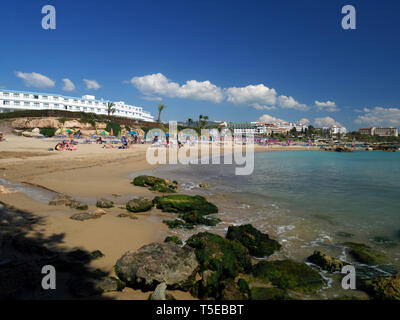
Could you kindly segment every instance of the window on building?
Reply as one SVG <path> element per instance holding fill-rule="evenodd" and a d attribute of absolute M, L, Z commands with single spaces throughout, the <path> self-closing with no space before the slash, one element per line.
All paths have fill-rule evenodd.
<path fill-rule="evenodd" d="M 43 94 L 42 98 L 43 100 L 47 100 L 48 98 L 48 96 L 44 96 Z"/>
<path fill-rule="evenodd" d="M 35 102 L 34 105 L 35 107 L 39 107 L 41 105 L 37 102 Z"/>
<path fill-rule="evenodd" d="M 18 101 L 14 101 L 14 105 L 20 105 L 20 102 Z"/>
<path fill-rule="evenodd" d="M 24 98 L 29 98 L 29 94 L 24 94 Z"/>
<path fill-rule="evenodd" d="M 5 97 L 9 97 L 9 93 L 7 92 L 3 92 L 3 96 Z"/>
<path fill-rule="evenodd" d="M 18 93 L 13 93 L 13 97 L 19 97 L 21 95 Z"/>
<path fill-rule="evenodd" d="M 34 95 L 34 99 L 39 99 L 39 96 L 38 95 Z"/>
<path fill-rule="evenodd" d="M 24 106 L 30 106 L 30 102 L 24 102 Z"/>
<path fill-rule="evenodd" d="M 6 100 L 4 100 L 3 103 L 5 105 L 10 105 L 10 101 Z"/>

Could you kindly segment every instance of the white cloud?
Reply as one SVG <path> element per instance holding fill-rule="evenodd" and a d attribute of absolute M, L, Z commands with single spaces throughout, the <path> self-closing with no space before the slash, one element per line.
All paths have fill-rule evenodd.
<path fill-rule="evenodd" d="M 144 96 L 142 97 L 141 98 L 148 101 L 162 101 L 162 98 L 160 97 Z"/>
<path fill-rule="evenodd" d="M 69 79 L 68 78 L 65 78 L 61 80 L 64 82 L 64 85 L 62 89 L 65 91 L 73 91 L 75 90 L 75 86 L 73 82 Z"/>
<path fill-rule="evenodd" d="M 306 105 L 300 103 L 290 96 L 278 95 L 275 89 L 267 87 L 264 84 L 250 85 L 243 87 L 239 87 L 221 88 L 213 84 L 209 81 L 200 82 L 196 80 L 189 80 L 183 86 L 168 79 L 162 73 L 158 73 L 139 77 L 133 77 L 129 82 L 146 96 L 163 96 L 173 98 L 184 98 L 209 101 L 216 103 L 220 103 L 224 100 L 238 106 L 251 106 L 258 110 L 273 110 L 279 107 L 286 109 L 295 109 L 305 111 L 310 108 Z"/>
<path fill-rule="evenodd" d="M 258 109 L 265 109 L 276 104 L 277 94 L 274 88 L 269 88 L 262 84 L 257 85 L 249 85 L 245 87 L 234 87 L 226 89 L 227 95 L 227 101 L 232 103 L 236 105 L 247 106 L 252 106 Z"/>
<path fill-rule="evenodd" d="M 309 125 L 310 124 L 310 120 L 306 118 L 303 118 L 299 120 L 298 123 L 305 125 Z"/>
<path fill-rule="evenodd" d="M 333 112 L 334 112 L 341 110 L 337 107 L 335 102 L 331 101 L 321 102 L 316 100 L 315 103 L 316 108 L 320 111 Z"/>
<path fill-rule="evenodd" d="M 360 115 L 356 118 L 355 122 L 359 124 L 363 124 L 375 126 L 400 126 L 400 108 L 390 108 L 376 107 L 372 109 L 364 108 L 363 110 L 364 114 Z"/>
<path fill-rule="evenodd" d="M 335 125 L 340 126 L 340 123 L 336 121 L 332 118 L 327 116 L 328 117 L 325 117 L 315 118 L 314 122 L 317 127 L 329 127 Z"/>
<path fill-rule="evenodd" d="M 35 72 L 29 73 L 18 72 L 20 71 L 16 72 L 16 76 L 24 80 L 24 82 L 27 87 L 46 88 L 54 87 L 56 82 L 46 76 L 43 75 Z"/>
<path fill-rule="evenodd" d="M 266 114 L 265 114 L 261 116 L 258 121 L 268 123 L 281 122 L 285 122 L 287 121 L 277 118 L 276 118 L 270 115 Z"/>
<path fill-rule="evenodd" d="M 172 98 L 180 98 L 200 100 L 208 101 L 216 103 L 220 103 L 224 99 L 224 95 L 222 89 L 213 84 L 209 80 L 201 82 L 194 80 L 189 80 L 183 85 L 173 82 L 168 79 L 161 73 L 147 75 L 140 77 L 134 77 L 130 80 L 131 84 L 144 94 L 149 96 L 156 95 L 160 95 Z"/>
<path fill-rule="evenodd" d="M 101 86 L 96 80 L 92 80 L 84 79 L 83 80 L 85 83 L 88 90 L 94 89 L 92 90 L 98 90 Z"/>
<path fill-rule="evenodd" d="M 306 111 L 310 108 L 307 105 L 299 103 L 292 97 L 291 96 L 289 97 L 282 95 L 278 97 L 278 104 L 281 108 L 288 109 L 295 109 L 305 111 Z"/>

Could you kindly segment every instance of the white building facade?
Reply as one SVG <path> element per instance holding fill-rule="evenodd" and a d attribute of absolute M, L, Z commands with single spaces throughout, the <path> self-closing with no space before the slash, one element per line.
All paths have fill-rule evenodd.
<path fill-rule="evenodd" d="M 93 113 L 101 115 L 108 115 L 107 103 L 110 101 L 100 100 L 96 100 L 95 96 L 85 95 L 80 98 L 78 97 L 70 97 L 61 95 L 20 91 L 0 89 L 0 113 L 23 110 L 56 110 L 76 112 L 80 112 Z M 123 101 L 116 101 L 114 106 L 115 112 L 111 115 L 115 116 L 139 120 L 150 122 L 154 122 L 154 117 L 148 112 L 144 111 L 142 107 L 139 107 L 125 104 Z"/>

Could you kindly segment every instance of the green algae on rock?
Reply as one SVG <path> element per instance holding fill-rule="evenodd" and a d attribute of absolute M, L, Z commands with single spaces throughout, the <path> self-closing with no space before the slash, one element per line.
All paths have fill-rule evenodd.
<path fill-rule="evenodd" d="M 345 242 L 344 245 L 350 248 L 349 252 L 351 256 L 359 262 L 372 265 L 376 264 L 385 263 L 386 261 L 386 257 L 382 254 L 376 251 L 367 245 L 358 243 L 350 242 Z"/>
<path fill-rule="evenodd" d="M 204 197 L 196 195 L 196 196 L 178 194 L 174 195 L 170 195 L 158 197 L 155 197 L 153 201 L 158 209 L 160 209 L 164 212 L 179 213 L 198 213 L 204 215 L 218 213 L 218 208 L 212 203 L 207 201 Z"/>
<path fill-rule="evenodd" d="M 147 187 L 152 191 L 157 191 L 163 193 L 175 193 L 177 189 L 177 183 L 176 181 L 172 182 L 168 179 L 164 179 L 152 176 L 144 175 L 140 175 L 142 176 L 138 176 L 133 179 L 132 184 L 136 186 Z"/>
<path fill-rule="evenodd" d="M 258 257 L 262 257 L 269 256 L 276 251 L 280 250 L 281 246 L 277 241 L 269 238 L 268 234 L 263 233 L 255 228 L 250 224 L 239 226 L 229 226 L 226 238 L 230 240 L 236 240 L 246 247 L 253 256 Z"/>
<path fill-rule="evenodd" d="M 317 271 L 308 266 L 304 263 L 297 262 L 290 260 L 282 260 L 280 261 L 261 261 L 253 267 L 253 276 L 264 281 L 270 282 L 281 289 L 289 289 L 299 291 L 306 293 L 311 293 L 316 291 L 324 285 L 324 280 Z"/>
<path fill-rule="evenodd" d="M 133 199 L 127 202 L 126 207 L 127 210 L 131 212 L 145 212 L 150 210 L 153 206 L 153 202 L 150 200 L 140 197 L 141 198 Z"/>
<path fill-rule="evenodd" d="M 343 267 L 346 263 L 342 261 L 341 260 L 327 255 L 322 253 L 319 251 L 315 251 L 312 255 L 307 258 L 307 262 L 308 261 L 320 267 L 324 270 L 331 271 L 329 272 L 341 271 Z"/>
<path fill-rule="evenodd" d="M 182 241 L 176 236 L 167 236 L 164 241 L 164 242 L 169 243 L 167 242 L 172 242 L 176 244 L 181 245 L 182 243 Z"/>
<path fill-rule="evenodd" d="M 378 300 L 400 300 L 400 274 L 389 277 L 380 277 L 373 280 L 368 280 L 363 283 L 364 290 L 374 298 Z"/>
<path fill-rule="evenodd" d="M 254 287 L 250 290 L 250 299 L 253 300 L 287 300 L 290 298 L 289 297 L 286 291 L 282 289 L 278 288 L 255 287 Z"/>

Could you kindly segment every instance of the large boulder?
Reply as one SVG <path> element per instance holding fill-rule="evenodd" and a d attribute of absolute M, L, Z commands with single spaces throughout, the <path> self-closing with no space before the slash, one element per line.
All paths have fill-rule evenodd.
<path fill-rule="evenodd" d="M 346 263 L 342 261 L 341 260 L 327 255 L 322 253 L 319 251 L 315 251 L 312 255 L 307 258 L 308 261 L 316 265 L 317 265 L 323 269 L 331 272 L 340 271 L 341 271 L 344 266 Z"/>
<path fill-rule="evenodd" d="M 351 242 L 345 242 L 344 245 L 349 248 L 349 252 L 352 257 L 359 262 L 371 265 L 382 264 L 380 263 L 385 263 L 387 259 L 384 255 L 371 248 L 370 246 L 363 244 Z"/>
<path fill-rule="evenodd" d="M 134 288 L 153 289 L 159 284 L 165 282 L 169 288 L 184 288 L 188 284 L 194 276 L 199 264 L 193 249 L 187 246 L 183 247 L 173 243 L 152 243 L 142 247 L 136 251 L 128 251 L 117 261 L 114 270 L 118 277 L 129 286 Z"/>
<path fill-rule="evenodd" d="M 324 280 L 317 271 L 311 268 L 304 263 L 297 262 L 287 259 L 289 260 L 273 261 L 261 261 L 253 267 L 253 276 L 264 282 L 271 283 L 281 289 L 288 289 L 295 290 L 307 293 L 311 293 L 321 288 L 324 284 Z"/>
<path fill-rule="evenodd" d="M 250 224 L 239 226 L 229 226 L 227 233 L 226 238 L 230 240 L 236 240 L 246 247 L 253 256 L 258 257 L 263 257 L 268 256 L 279 250 L 282 246 L 275 240 L 269 238 L 268 234 L 263 233 L 255 228 Z"/>
<path fill-rule="evenodd" d="M 363 285 L 364 289 L 374 298 L 380 300 L 400 300 L 400 274 L 389 277 L 380 277 L 376 279 L 367 281 Z"/>
<path fill-rule="evenodd" d="M 76 213 L 71 216 L 70 219 L 79 221 L 83 221 L 88 220 L 97 219 L 103 216 L 101 215 L 103 214 L 89 213 Z"/>
<path fill-rule="evenodd" d="M 133 199 L 127 202 L 126 207 L 127 210 L 131 212 L 145 212 L 150 210 L 153 206 L 153 202 L 150 200 L 141 197 L 139 198 Z"/>

